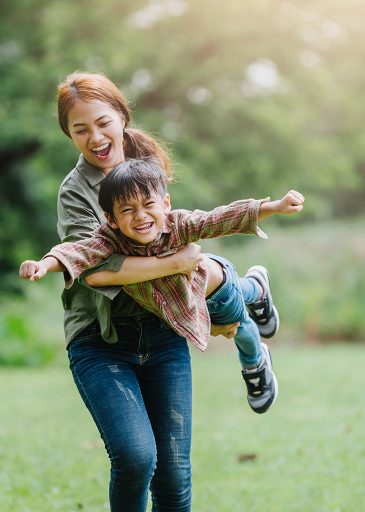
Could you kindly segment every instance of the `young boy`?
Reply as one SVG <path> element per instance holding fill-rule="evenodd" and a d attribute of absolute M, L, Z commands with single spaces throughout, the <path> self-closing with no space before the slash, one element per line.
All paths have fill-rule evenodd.
<path fill-rule="evenodd" d="M 212 238 L 236 233 L 253 234 L 266 238 L 256 222 L 274 214 L 287 214 L 299 212 L 303 207 L 304 197 L 294 190 L 286 194 L 280 201 L 258 200 L 242 200 L 216 208 L 212 212 L 177 210 L 171 211 L 170 198 L 167 192 L 165 175 L 156 162 L 151 160 L 128 160 L 111 171 L 102 182 L 99 194 L 99 201 L 108 222 L 98 228 L 93 237 L 82 241 L 57 245 L 39 262 L 25 261 L 20 268 L 20 277 L 34 280 L 42 278 L 49 271 L 67 271 L 65 277 L 67 289 L 86 270 L 97 265 L 114 252 L 121 252 L 127 255 L 156 256 L 162 257 L 177 251 L 183 245 L 206 238 Z M 124 290 L 143 307 L 166 321 L 172 329 L 202 350 L 206 348 L 210 331 L 210 321 L 217 324 L 240 323 L 235 339 L 246 385 L 249 405 L 256 413 L 263 413 L 275 402 L 278 392 L 277 380 L 273 372 L 269 349 L 266 344 L 261 343 L 258 329 L 245 309 L 239 278 L 232 264 L 226 259 L 213 255 L 205 255 L 204 264 L 198 267 L 191 281 L 185 275 L 179 274 L 149 281 L 124 286 Z M 257 274 L 265 273 L 257 266 L 252 273 L 258 284 Z"/>

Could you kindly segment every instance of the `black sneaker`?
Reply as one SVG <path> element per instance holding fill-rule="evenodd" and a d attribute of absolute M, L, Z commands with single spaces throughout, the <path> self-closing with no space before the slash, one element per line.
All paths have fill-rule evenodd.
<path fill-rule="evenodd" d="M 278 312 L 275 306 L 274 306 L 270 290 L 270 285 L 269 274 L 266 268 L 259 265 L 257 265 L 250 268 L 245 275 L 246 279 L 248 277 L 256 279 L 264 290 L 264 294 L 263 298 L 256 302 L 251 304 L 246 304 L 250 316 L 257 325 L 261 337 L 266 338 L 270 338 L 274 336 L 279 329 L 280 321 Z"/>
<path fill-rule="evenodd" d="M 269 349 L 267 345 L 261 342 L 262 359 L 259 366 L 256 370 L 252 370 L 242 369 L 242 375 L 247 387 L 247 399 L 250 406 L 257 414 L 265 413 L 274 403 L 278 395 L 278 383 L 274 372 L 273 374 L 271 357 Z"/>

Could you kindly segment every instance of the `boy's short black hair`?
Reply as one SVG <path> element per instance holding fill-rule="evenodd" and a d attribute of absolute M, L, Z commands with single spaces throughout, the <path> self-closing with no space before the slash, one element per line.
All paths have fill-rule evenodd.
<path fill-rule="evenodd" d="M 128 160 L 116 166 L 102 181 L 99 193 L 99 203 L 103 211 L 113 216 L 113 206 L 116 201 L 126 202 L 132 198 L 136 198 L 140 195 L 148 198 L 153 192 L 163 196 L 166 192 L 166 184 L 167 178 L 159 163 L 156 159 L 128 159 Z"/>

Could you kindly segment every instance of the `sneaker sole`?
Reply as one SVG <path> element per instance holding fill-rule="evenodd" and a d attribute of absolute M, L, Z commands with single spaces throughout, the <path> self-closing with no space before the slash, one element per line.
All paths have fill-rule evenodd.
<path fill-rule="evenodd" d="M 271 331 L 267 334 L 260 329 L 262 329 L 266 327 L 264 326 L 258 326 L 261 337 L 267 339 L 271 338 L 274 336 L 275 336 L 279 329 L 280 325 L 280 318 L 277 310 L 274 304 L 272 307 L 273 312 L 276 319 L 276 326 L 275 330 Z"/>
<path fill-rule="evenodd" d="M 276 326 L 275 330 L 267 334 L 265 332 L 261 332 L 260 325 L 258 325 L 260 336 L 266 339 L 273 337 L 278 332 L 280 325 L 280 318 L 277 310 L 273 302 L 273 301 L 270 289 L 270 278 L 268 270 L 264 266 L 260 265 L 254 265 L 247 270 L 246 276 L 255 278 L 260 284 L 264 290 L 264 293 L 267 293 L 269 295 L 272 305 L 272 309 L 274 313 L 276 320 Z M 262 326 L 263 329 L 266 326 Z"/>
<path fill-rule="evenodd" d="M 271 355 L 268 347 L 265 343 L 261 343 L 262 348 L 266 354 L 266 358 L 270 365 L 269 369 L 271 373 L 273 379 L 275 392 L 273 400 L 267 410 L 262 412 L 265 412 L 274 405 L 277 399 L 279 392 L 279 388 L 277 379 L 274 372 L 273 373 L 272 360 Z"/>

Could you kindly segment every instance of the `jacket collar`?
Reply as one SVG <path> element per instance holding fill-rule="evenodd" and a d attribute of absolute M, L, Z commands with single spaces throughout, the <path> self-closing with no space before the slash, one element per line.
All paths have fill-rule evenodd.
<path fill-rule="evenodd" d="M 90 185 L 90 186 L 94 187 L 100 183 L 105 177 L 101 170 L 89 164 L 82 154 L 80 154 L 76 167 L 77 171 L 86 178 Z"/>

